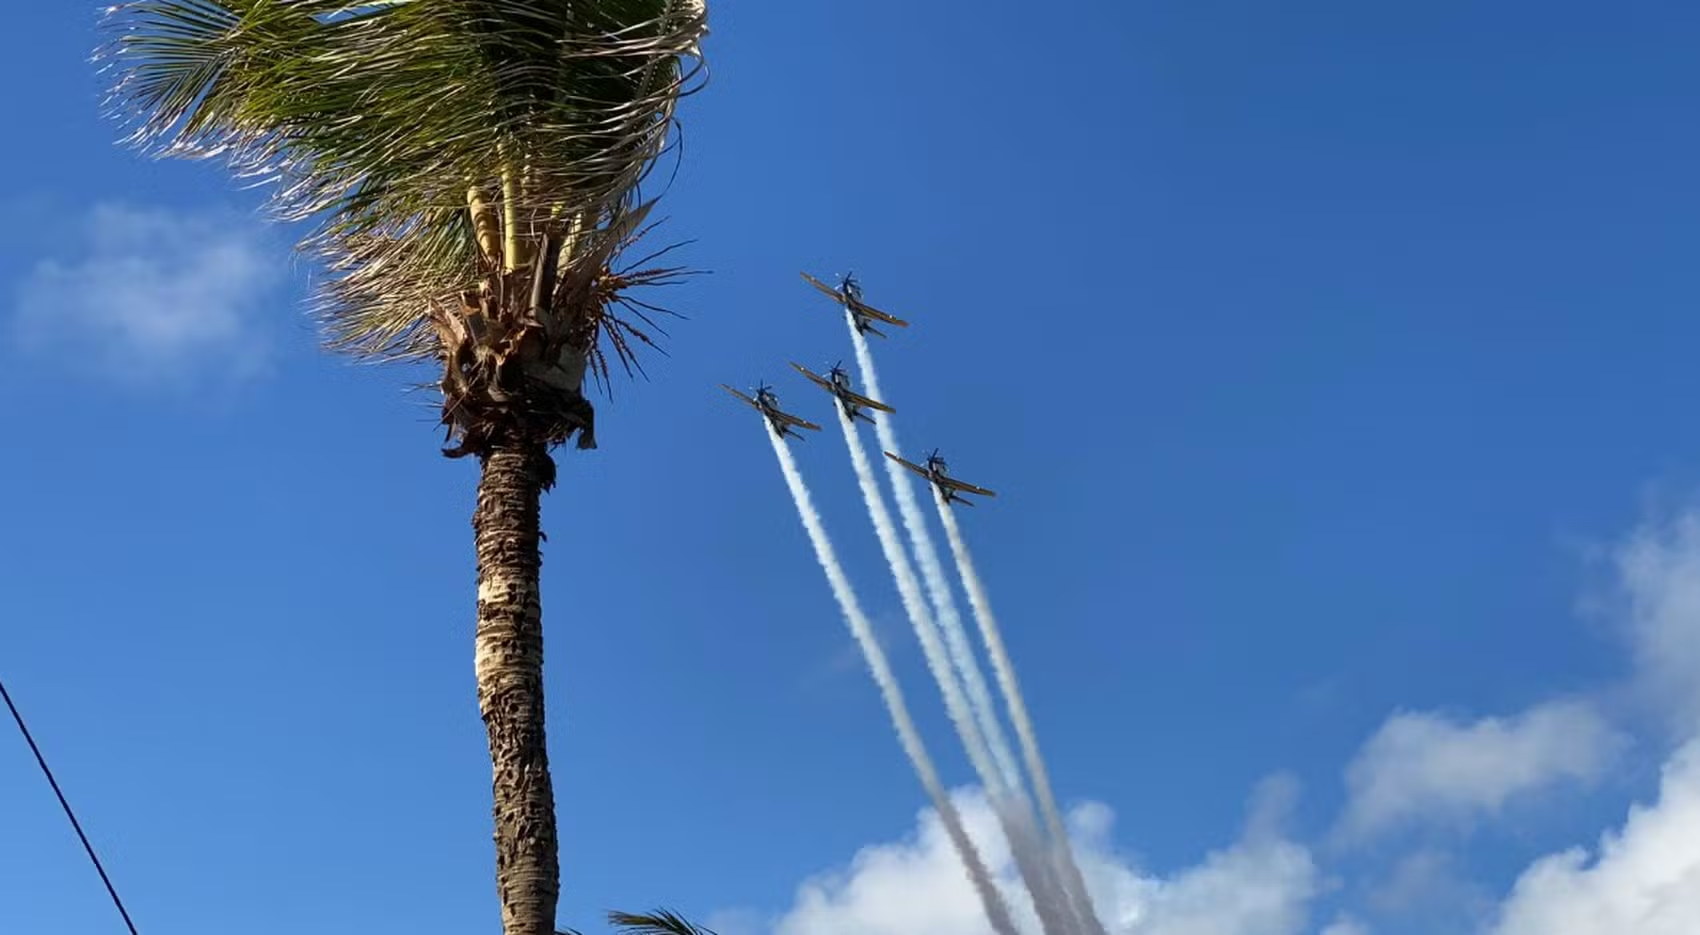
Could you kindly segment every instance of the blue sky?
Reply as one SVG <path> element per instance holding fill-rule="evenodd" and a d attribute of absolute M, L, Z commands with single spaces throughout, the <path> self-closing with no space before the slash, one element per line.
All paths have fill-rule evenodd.
<path fill-rule="evenodd" d="M 1026 688 L 1060 795 L 1077 813 L 1101 905 L 1121 934 L 1673 933 L 1700 899 L 1700 772 L 1686 743 L 1700 733 L 1700 432 L 1692 431 L 1700 242 L 1698 9 L 1685 4 L 1479 3 L 972 3 L 746 4 L 712 4 L 711 86 L 685 106 L 685 162 L 664 206 L 692 264 L 713 271 L 668 296 L 687 314 L 647 382 L 619 383 L 591 455 L 568 451 L 546 509 L 545 591 L 552 748 L 563 838 L 563 922 L 595 930 L 601 909 L 672 905 L 733 934 L 908 931 L 917 905 L 959 905 L 922 801 L 812 558 L 758 427 L 714 386 L 769 380 L 807 416 L 830 412 L 783 364 L 850 357 L 840 321 L 795 276 L 856 268 L 871 300 L 915 324 L 878 348 L 903 439 L 1002 495 L 964 518 Z M 98 113 L 92 6 L 25 4 L 0 68 L 13 144 L 0 150 L 1 391 L 12 403 L 0 664 L 145 932 L 495 931 L 485 754 L 471 671 L 473 465 L 441 459 L 423 372 L 361 367 L 320 353 L 300 303 L 313 272 L 216 167 L 149 162 L 121 149 Z M 0 741 L 0 931 L 117 932 L 118 923 L 20 741 Z M 826 432 L 796 452 L 951 782 L 969 783 L 859 505 L 840 441 Z M 978 935 L 970 911 L 927 929 Z M 1595 868 L 1601 833 L 1623 836 Z M 1579 864 L 1535 862 L 1577 846 Z"/>

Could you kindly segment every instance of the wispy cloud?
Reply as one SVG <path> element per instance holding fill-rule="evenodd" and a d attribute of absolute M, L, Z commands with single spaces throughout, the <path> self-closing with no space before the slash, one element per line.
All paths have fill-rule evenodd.
<path fill-rule="evenodd" d="M 68 368 L 130 384 L 180 383 L 202 377 L 241 379 L 261 371 L 270 351 L 261 317 L 281 280 L 286 256 L 266 239 L 260 222 L 229 212 L 192 212 L 112 204 L 95 206 L 53 253 L 37 262 L 18 287 L 11 329 L 20 348 L 37 356 L 55 358 Z"/>
<path fill-rule="evenodd" d="M 1590 703 L 1584 701 L 1553 701 L 1506 718 L 1492 717 L 1466 722 L 1427 712 L 1394 713 L 1368 741 L 1345 771 L 1348 797 L 1338 832 L 1347 843 L 1356 842 L 1417 822 L 1441 822 L 1458 826 L 1499 812 L 1511 799 L 1566 782 L 1587 785 L 1599 779 L 1626 741 Z"/>
<path fill-rule="evenodd" d="M 1343 913 L 1323 930 L 1320 935 L 1369 935 L 1369 929 L 1361 922 L 1349 914 Z"/>
<path fill-rule="evenodd" d="M 1427 931 L 1480 932 L 1484 921 L 1490 919 L 1497 906 L 1497 893 L 1470 877 L 1458 856 L 1446 850 L 1425 847 L 1405 855 L 1395 863 L 1385 877 L 1371 885 L 1364 894 L 1363 906 L 1384 920 L 1404 924 L 1395 926 L 1397 930 L 1406 930 L 1405 926 L 1418 926 Z"/>
<path fill-rule="evenodd" d="M 1690 509 L 1665 522 L 1651 522 L 1644 524 L 1615 551 L 1615 565 L 1621 598 L 1618 616 L 1630 641 L 1636 666 L 1636 687 L 1640 696 L 1666 715 L 1679 736 L 1700 736 L 1700 509 Z"/>

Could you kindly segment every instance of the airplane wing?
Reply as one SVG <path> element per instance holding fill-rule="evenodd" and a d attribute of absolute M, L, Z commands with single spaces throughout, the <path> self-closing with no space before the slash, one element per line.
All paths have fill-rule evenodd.
<path fill-rule="evenodd" d="M 799 428 L 818 431 L 822 428 L 818 425 L 787 413 L 781 412 L 775 412 L 775 417 L 785 423 Z"/>
<path fill-rule="evenodd" d="M 889 413 L 896 412 L 893 408 L 883 403 L 852 391 L 845 393 L 852 404 Z"/>
<path fill-rule="evenodd" d="M 754 399 L 725 384 L 721 384 L 721 387 L 729 393 L 750 406 L 760 411 L 761 407 Z"/>
<path fill-rule="evenodd" d="M 989 497 L 996 497 L 995 492 L 961 481 L 945 477 L 939 479 L 938 483 L 954 490 Z"/>
<path fill-rule="evenodd" d="M 867 316 L 888 324 L 899 327 L 908 327 L 909 323 L 857 300 L 854 307 Z"/>
<path fill-rule="evenodd" d="M 907 461 L 896 455 L 890 452 L 883 452 L 885 456 L 906 468 L 931 480 L 930 476 L 925 469 L 917 465 Z"/>
<path fill-rule="evenodd" d="M 817 385 L 830 392 L 833 391 L 833 385 L 829 380 L 814 373 L 798 363 L 792 362 L 791 366 L 797 370 Z"/>
<path fill-rule="evenodd" d="M 814 287 L 832 298 L 836 301 L 842 303 L 844 299 L 843 294 L 829 286 L 804 271 L 801 274 L 804 280 Z"/>

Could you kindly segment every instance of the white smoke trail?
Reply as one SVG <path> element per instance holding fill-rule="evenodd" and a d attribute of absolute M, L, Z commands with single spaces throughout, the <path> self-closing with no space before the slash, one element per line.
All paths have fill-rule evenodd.
<path fill-rule="evenodd" d="M 920 585 L 905 553 L 882 495 L 866 451 L 852 421 L 840 411 L 840 423 L 860 489 L 884 556 L 896 581 L 903 606 L 920 642 L 928 669 L 939 686 L 948 713 L 975 770 L 993 796 L 1004 786 L 1004 775 L 992 764 L 980 724 L 974 720 L 972 711 L 939 640 L 939 631 L 921 593 Z"/>
<path fill-rule="evenodd" d="M 1005 647 L 984 586 L 974 566 L 963 535 L 950 506 L 935 488 L 934 501 L 961 577 L 1023 751 L 1024 760 L 1035 785 L 1035 790 L 1070 896 L 1078 907 L 1092 935 L 1106 935 L 1088 894 L 1057 805 L 1038 745 L 1036 733 L 1026 707 L 1012 663 Z"/>
<path fill-rule="evenodd" d="M 1021 811 L 1027 818 L 1005 829 L 1013 853 L 1035 903 L 1035 908 L 1048 932 L 1057 926 L 1063 933 L 1104 934 L 1088 930 L 1074 895 L 1048 872 L 1055 862 L 1046 858 L 1045 850 L 1033 837 L 1034 824 L 1023 781 L 961 622 L 947 576 L 904 467 L 885 458 L 888 475 L 908 537 L 924 579 L 953 662 L 961 676 L 980 727 L 1002 775 L 1008 809 Z M 855 319 L 846 309 L 846 318 L 864 388 L 873 399 L 885 399 L 867 339 L 855 325 Z M 883 450 L 900 453 L 891 414 L 875 411 L 875 431 Z M 995 805 L 1000 790 L 987 786 Z"/>
<path fill-rule="evenodd" d="M 1049 863 L 1034 839 L 1031 807 L 1020 787 L 1010 788 L 1007 778 L 991 762 L 986 743 L 939 638 L 939 634 L 881 492 L 869 458 L 852 418 L 839 408 L 839 420 L 859 486 L 884 555 L 897 584 L 902 603 L 922 647 L 925 661 L 943 696 L 947 712 L 986 791 L 995 816 L 1010 843 L 1012 855 L 1033 899 L 1034 909 L 1047 935 L 1072 935 L 1076 932 L 1066 899 L 1060 900 L 1047 873 Z"/>
<path fill-rule="evenodd" d="M 899 685 L 846 576 L 791 453 L 782 437 L 766 424 L 768 434 L 800 518 L 835 597 L 881 693 L 901 743 L 951 839 L 980 898 L 989 921 L 997 935 L 1019 935 L 1006 904 L 964 826 L 939 777 L 912 720 Z"/>
<path fill-rule="evenodd" d="M 1017 790 L 1023 789 L 1022 778 L 996 715 L 987 686 L 966 637 L 948 580 L 905 469 L 889 459 L 883 459 L 902 520 L 936 614 L 937 625 L 945 637 L 952 661 L 960 674 L 981 732 L 985 737 L 1007 787 Z M 884 399 L 868 343 L 847 313 L 855 353 L 865 390 L 874 399 Z M 878 441 L 884 450 L 901 454 L 890 414 L 876 411 L 873 415 Z"/>

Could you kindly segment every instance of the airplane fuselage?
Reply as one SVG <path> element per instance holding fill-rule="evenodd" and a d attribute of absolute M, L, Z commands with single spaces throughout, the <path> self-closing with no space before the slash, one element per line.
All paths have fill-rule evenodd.
<path fill-rule="evenodd" d="M 934 459 L 929 459 L 927 466 L 928 479 L 946 503 L 962 503 L 972 505 L 969 501 L 962 497 L 948 484 L 944 482 L 948 477 L 942 461 L 935 463 Z"/>
<path fill-rule="evenodd" d="M 874 319 L 864 310 L 861 300 L 861 289 L 853 279 L 846 277 L 841 284 L 839 292 L 842 297 L 842 303 L 851 316 L 855 327 L 861 333 L 872 333 L 884 337 L 872 325 Z"/>
<path fill-rule="evenodd" d="M 956 489 L 946 482 L 949 478 L 945 462 L 941 459 L 931 458 L 927 465 L 929 479 L 945 503 L 960 503 L 972 506 L 972 502 L 963 497 Z"/>
<path fill-rule="evenodd" d="M 851 316 L 854 327 L 860 333 L 870 333 L 883 337 L 885 336 L 873 327 L 873 318 L 863 311 L 858 303 L 852 299 L 846 301 L 845 306 Z"/>
<path fill-rule="evenodd" d="M 778 405 L 777 398 L 770 393 L 763 392 L 757 394 L 757 405 L 762 414 L 776 432 L 783 436 L 801 437 L 794 432 L 789 425 L 781 416 L 782 411 Z"/>
<path fill-rule="evenodd" d="M 846 417 L 853 420 L 860 419 L 871 423 L 872 419 L 861 407 L 853 401 L 852 396 L 855 392 L 846 373 L 840 369 L 834 368 L 829 374 L 833 394 Z"/>

